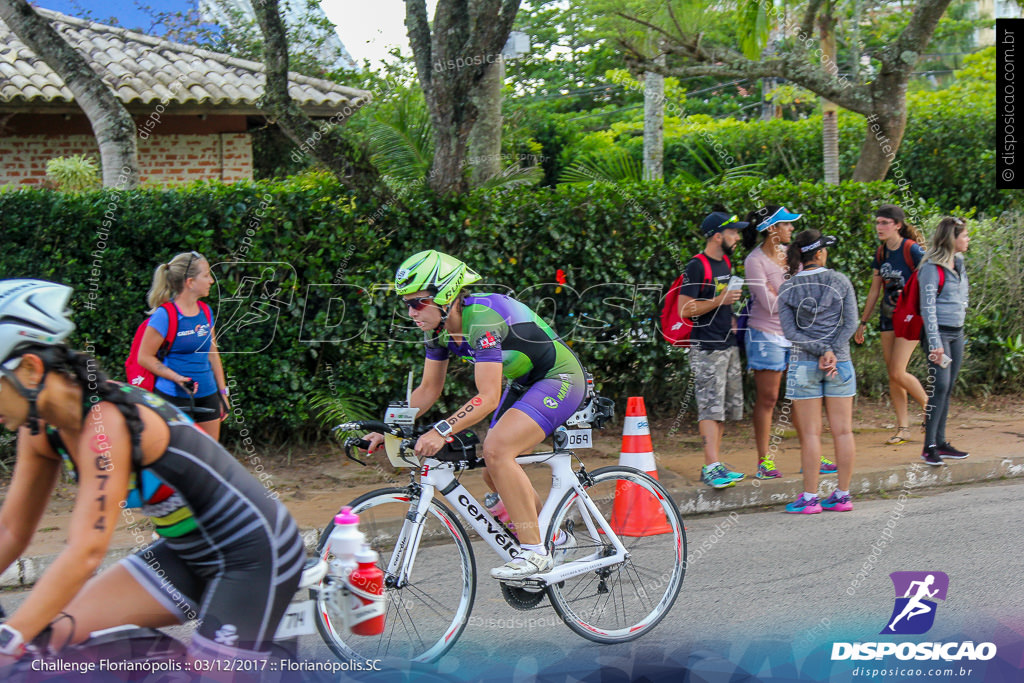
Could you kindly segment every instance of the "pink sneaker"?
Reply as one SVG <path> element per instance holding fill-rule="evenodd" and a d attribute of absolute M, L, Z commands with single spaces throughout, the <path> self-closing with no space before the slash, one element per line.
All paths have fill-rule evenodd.
<path fill-rule="evenodd" d="M 795 514 L 817 514 L 822 512 L 822 507 L 819 502 L 819 498 L 815 497 L 808 501 L 801 494 L 799 498 L 792 503 L 786 505 L 785 512 Z"/>
<path fill-rule="evenodd" d="M 841 512 L 851 511 L 853 507 L 850 496 L 848 495 L 839 498 L 834 491 L 826 500 L 821 502 L 821 508 L 825 510 Z"/>

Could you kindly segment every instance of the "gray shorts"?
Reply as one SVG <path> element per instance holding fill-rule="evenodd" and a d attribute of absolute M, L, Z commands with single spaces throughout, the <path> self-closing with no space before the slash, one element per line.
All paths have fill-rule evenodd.
<path fill-rule="evenodd" d="M 691 349 L 689 354 L 698 410 L 698 420 L 711 420 L 718 421 L 731 420 L 737 421 L 743 418 L 742 374 L 739 351 L 737 345 L 726 349 L 706 351 Z"/>

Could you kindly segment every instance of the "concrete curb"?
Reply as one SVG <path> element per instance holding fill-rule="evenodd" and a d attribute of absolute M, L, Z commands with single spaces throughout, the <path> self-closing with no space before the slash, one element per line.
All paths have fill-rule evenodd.
<path fill-rule="evenodd" d="M 915 491 L 920 489 L 997 480 L 1024 476 L 1024 456 L 1014 456 L 1001 459 L 957 462 L 941 467 L 932 467 L 922 462 L 877 470 L 855 473 L 851 483 L 851 493 L 855 496 L 906 489 Z M 801 479 L 779 480 L 760 480 L 749 478 L 728 489 L 716 490 L 702 485 L 695 490 L 691 487 L 680 490 L 667 486 L 683 515 L 710 513 L 777 505 L 793 501 L 803 490 Z M 836 488 L 835 475 L 821 475 L 822 490 L 827 494 Z"/>
<path fill-rule="evenodd" d="M 933 467 L 920 463 L 855 473 L 851 485 L 851 492 L 856 496 L 901 490 L 916 491 L 923 489 L 1020 477 L 1024 477 L 1024 456 L 1008 456 L 1001 459 L 955 462 L 943 467 Z M 662 482 L 676 501 L 682 515 L 703 514 L 779 505 L 793 501 L 802 491 L 802 483 L 799 479 L 783 480 L 758 480 L 751 477 L 730 488 L 715 491 L 703 485 L 679 487 L 681 476 L 666 472 Z M 27 588 L 34 584 L 56 558 L 56 554 L 36 556 L 23 556 L 0 575 L 0 588 Z M 110 548 L 103 566 L 109 566 L 131 553 L 131 547 Z M 835 476 L 822 474 L 823 491 L 829 492 L 835 488 Z M 320 529 L 300 529 L 303 539 L 318 538 Z"/>

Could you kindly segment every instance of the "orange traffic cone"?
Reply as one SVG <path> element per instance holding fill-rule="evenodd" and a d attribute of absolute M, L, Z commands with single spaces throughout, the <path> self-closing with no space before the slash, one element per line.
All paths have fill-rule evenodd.
<path fill-rule="evenodd" d="M 617 535 L 638 537 L 672 532 L 658 499 L 634 483 L 619 481 L 617 485 L 610 524 Z M 619 464 L 641 470 L 657 480 L 656 467 L 643 397 L 629 397 L 624 425 L 622 449 Z"/>

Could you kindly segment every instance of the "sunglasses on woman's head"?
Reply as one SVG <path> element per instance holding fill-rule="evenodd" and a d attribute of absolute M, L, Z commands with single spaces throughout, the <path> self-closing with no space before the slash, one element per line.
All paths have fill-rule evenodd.
<path fill-rule="evenodd" d="M 184 276 L 187 280 L 189 271 L 194 260 L 201 260 L 203 259 L 202 255 L 195 251 L 190 251 L 190 257 L 188 263 L 184 272 Z"/>
<path fill-rule="evenodd" d="M 418 311 L 426 307 L 428 303 L 433 301 L 434 297 L 432 296 L 425 297 L 419 297 L 407 299 L 403 298 L 403 301 L 410 309 Z"/>

